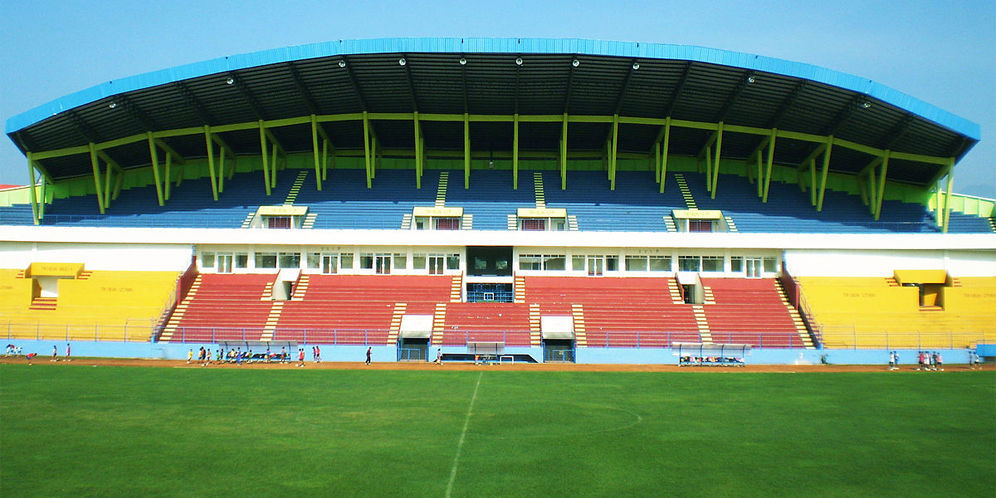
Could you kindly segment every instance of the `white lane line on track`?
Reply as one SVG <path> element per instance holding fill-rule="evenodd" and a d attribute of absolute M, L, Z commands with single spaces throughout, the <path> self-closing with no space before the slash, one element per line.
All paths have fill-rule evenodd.
<path fill-rule="evenodd" d="M 461 452 L 465 439 L 477 394 L 483 372 L 480 372 L 473 393 L 458 444 L 445 495 L 446 498 L 450 498 L 455 480 L 456 476 Z"/>

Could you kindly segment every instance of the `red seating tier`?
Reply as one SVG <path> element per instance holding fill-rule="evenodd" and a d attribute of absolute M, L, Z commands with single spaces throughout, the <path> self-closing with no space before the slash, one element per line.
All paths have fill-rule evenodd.
<path fill-rule="evenodd" d="M 529 346 L 531 342 L 530 337 L 529 308 L 526 304 L 503 303 L 451 303 L 447 305 L 442 345 L 463 345 L 470 341 L 503 342 L 509 346 Z"/>

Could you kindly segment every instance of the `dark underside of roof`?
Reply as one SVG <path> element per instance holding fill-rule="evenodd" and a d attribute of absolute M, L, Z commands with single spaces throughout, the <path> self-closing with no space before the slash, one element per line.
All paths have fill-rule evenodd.
<path fill-rule="evenodd" d="M 839 138 L 870 147 L 927 156 L 959 159 L 976 141 L 908 111 L 849 90 L 794 77 L 696 61 L 559 54 L 525 54 L 520 66 L 514 54 L 376 53 L 290 61 L 213 74 L 127 92 L 70 109 L 9 134 L 22 151 L 50 151 L 157 131 L 353 112 L 496 115 L 568 115 L 661 118 L 781 130 Z M 473 151 L 511 151 L 513 139 L 512 122 L 471 122 L 470 137 Z M 563 127 L 560 122 L 520 123 L 520 151 L 556 151 Z M 463 122 L 422 121 L 423 135 L 429 150 L 463 151 Z M 568 151 L 601 151 L 611 133 L 612 123 L 570 123 Z M 411 149 L 415 139 L 412 121 L 372 120 L 373 130 L 384 149 Z M 887 172 L 890 180 L 925 186 L 944 169 L 943 165 L 895 159 Z M 649 153 L 661 127 L 623 123 L 619 128 L 618 152 Z M 93 174 L 89 154 L 79 154 L 38 161 L 54 180 Z M 698 156 L 713 132 L 675 126 L 670 134 L 669 155 Z M 363 149 L 362 121 L 324 122 L 320 125 L 338 149 Z M 148 166 L 151 162 L 148 142 L 141 142 L 104 149 L 104 153 L 125 169 Z M 313 150 L 310 124 L 272 128 L 273 137 L 290 153 Z M 818 147 L 812 142 L 778 138 L 775 163 L 797 166 Z M 857 174 L 875 158 L 846 148 L 833 148 L 830 171 Z M 765 138 L 757 135 L 728 133 L 723 137 L 722 158 L 746 158 Z M 259 131 L 255 129 L 218 134 L 239 154 L 260 154 Z M 168 146 L 187 158 L 206 157 L 204 135 L 164 138 Z"/>

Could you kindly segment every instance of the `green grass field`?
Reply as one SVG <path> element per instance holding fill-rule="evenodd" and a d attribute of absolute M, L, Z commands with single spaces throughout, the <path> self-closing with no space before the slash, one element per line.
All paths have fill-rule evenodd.
<path fill-rule="evenodd" d="M 386 497 L 547 496 L 789 496 L 992 496 L 996 488 L 996 376 L 994 372 L 924 373 L 623 373 L 464 371 L 263 370 L 94 367 L 81 365 L 0 365 L 0 496 L 382 496 Z"/>

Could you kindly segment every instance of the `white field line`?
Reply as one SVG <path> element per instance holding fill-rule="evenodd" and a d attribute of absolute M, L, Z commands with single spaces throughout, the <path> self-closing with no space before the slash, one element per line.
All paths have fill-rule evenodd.
<path fill-rule="evenodd" d="M 465 439 L 473 409 L 483 373 L 482 370 L 479 374 L 468 409 L 463 428 L 460 437 L 453 464 L 451 469 L 450 478 L 446 490 L 445 497 L 450 498 L 457 473 L 458 465 L 461 452 Z"/>

